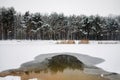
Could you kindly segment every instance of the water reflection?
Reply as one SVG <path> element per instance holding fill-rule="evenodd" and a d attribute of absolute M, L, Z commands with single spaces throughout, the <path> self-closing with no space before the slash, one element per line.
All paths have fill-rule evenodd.
<path fill-rule="evenodd" d="M 27 80 L 33 78 L 37 78 L 39 80 L 109 80 L 104 78 L 103 78 L 98 75 L 93 75 L 84 73 L 82 70 L 75 69 L 75 70 L 67 68 L 62 71 L 64 72 L 59 71 L 55 73 L 53 73 L 50 71 L 49 71 L 46 73 L 43 71 L 39 73 L 32 73 L 26 76 L 27 75 L 23 75 L 22 77 L 22 80 Z"/>
<path fill-rule="evenodd" d="M 51 57 L 53 58 L 49 60 L 48 68 L 52 71 L 55 72 L 59 72 L 57 71 L 63 72 L 65 68 L 66 69 L 67 68 L 75 70 L 76 69 L 83 70 L 84 68 L 84 64 L 75 57 L 70 55 L 58 55 L 53 57 Z"/>

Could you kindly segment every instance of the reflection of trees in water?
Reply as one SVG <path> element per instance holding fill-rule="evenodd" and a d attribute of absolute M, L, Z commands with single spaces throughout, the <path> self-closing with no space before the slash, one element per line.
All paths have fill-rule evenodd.
<path fill-rule="evenodd" d="M 66 69 L 67 68 L 75 70 L 73 69 L 76 69 L 83 70 L 84 66 L 84 64 L 79 60 L 75 57 L 70 55 L 58 55 L 53 57 L 51 57 L 53 58 L 49 60 L 48 69 L 49 67 L 51 71 L 56 72 L 60 71 L 63 72 L 65 68 Z"/>
<path fill-rule="evenodd" d="M 6 71 L 8 72 L 3 74 L 6 75 L 10 74 L 15 75 L 21 75 L 26 74 L 24 75 L 29 75 L 33 73 L 38 73 L 38 74 L 42 72 L 47 73 L 50 71 L 51 72 L 55 73 L 59 71 L 60 72 L 62 72 L 66 69 L 76 70 L 74 69 L 81 70 L 81 72 L 84 68 L 84 64 L 79 60 L 75 57 L 70 55 L 62 54 L 61 55 L 57 55 L 50 58 L 52 59 L 47 59 L 42 62 L 32 63 L 30 64 L 26 63 L 23 65 L 21 66 L 24 66 L 18 69 Z"/>

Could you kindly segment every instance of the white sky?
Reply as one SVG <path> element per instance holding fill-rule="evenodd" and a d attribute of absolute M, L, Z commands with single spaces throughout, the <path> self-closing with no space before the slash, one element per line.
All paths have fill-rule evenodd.
<path fill-rule="evenodd" d="M 120 15 L 120 0 L 0 0 L 0 7 L 9 7 L 13 6 L 18 12 L 22 12 L 23 13 L 29 10 L 29 11 L 34 13 L 35 12 L 48 13 L 55 12 L 60 13 L 64 13 L 66 15 L 70 15 L 74 14 L 78 15 L 82 14 L 89 15 L 94 15 L 98 14 L 104 16 L 106 16 L 110 14 Z"/>

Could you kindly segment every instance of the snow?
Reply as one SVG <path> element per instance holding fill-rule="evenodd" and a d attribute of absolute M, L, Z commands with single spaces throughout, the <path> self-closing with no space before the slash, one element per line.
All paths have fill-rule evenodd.
<path fill-rule="evenodd" d="M 39 80 L 36 78 L 31 78 L 33 79 L 28 79 L 31 80 Z"/>
<path fill-rule="evenodd" d="M 18 76 L 8 76 L 4 77 L 0 77 L 0 80 L 20 80 L 22 79 Z"/>
<path fill-rule="evenodd" d="M 97 65 L 95 65 L 103 69 L 111 72 L 115 72 L 120 73 L 120 65 L 119 61 L 120 55 L 120 41 L 115 41 L 119 44 L 113 44 L 116 42 L 112 41 L 102 41 L 103 44 L 98 44 L 98 41 L 90 41 L 90 44 L 56 44 L 55 45 L 56 41 L 50 40 L 49 41 L 45 40 L 44 41 L 40 40 L 34 41 L 35 40 L 31 41 L 23 40 L 25 41 L 19 40 L 11 40 L 13 41 L 8 40 L 6 41 L 0 41 L 0 71 L 6 70 L 8 69 L 12 69 L 20 67 L 21 64 L 34 59 L 34 57 L 38 56 L 40 54 L 53 53 L 70 52 L 75 53 L 79 53 L 96 57 L 100 58 L 105 59 L 105 62 L 101 63 Z M 78 41 L 75 42 L 78 43 Z"/>

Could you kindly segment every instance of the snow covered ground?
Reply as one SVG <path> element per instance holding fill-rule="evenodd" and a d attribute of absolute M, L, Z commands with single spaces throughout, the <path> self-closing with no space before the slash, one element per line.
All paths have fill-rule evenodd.
<path fill-rule="evenodd" d="M 119 60 L 120 56 L 120 41 L 113 42 L 115 41 L 107 41 L 107 42 L 112 43 L 113 44 L 109 44 L 104 41 L 103 42 L 104 44 L 98 44 L 98 41 L 90 41 L 90 44 L 56 44 L 55 45 L 56 41 L 51 41 L 53 40 L 48 41 L 44 40 L 46 41 L 27 41 L 14 40 L 10 41 L 0 41 L 0 71 L 1 71 L 9 69 L 18 68 L 22 63 L 33 60 L 35 56 L 39 55 L 40 54 L 53 53 L 70 52 L 75 53 L 79 53 L 89 55 L 94 57 L 98 57 L 106 60 L 102 63 L 97 65 L 98 67 L 103 68 L 103 69 L 111 72 L 115 72 L 120 73 L 120 64 Z M 117 42 L 119 44 L 116 44 L 116 42 Z M 78 41 L 75 42 L 78 43 Z M 99 42 L 101 42 L 100 40 Z"/>

